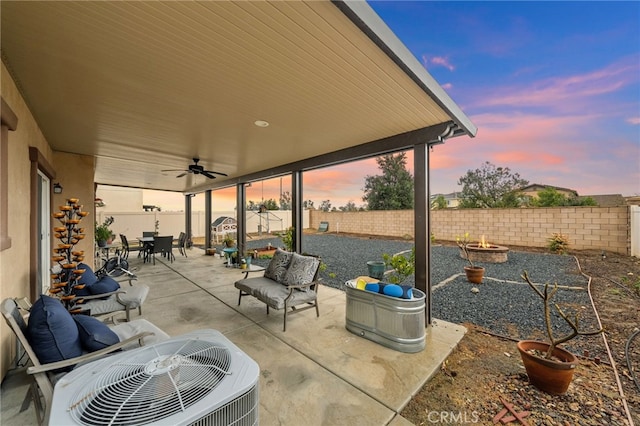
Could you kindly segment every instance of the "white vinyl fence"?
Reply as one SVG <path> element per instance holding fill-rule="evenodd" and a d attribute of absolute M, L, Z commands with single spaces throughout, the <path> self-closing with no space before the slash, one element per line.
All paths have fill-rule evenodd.
<path fill-rule="evenodd" d="M 631 256 L 640 257 L 640 206 L 632 205 L 630 208 L 630 233 L 631 237 L 630 246 Z"/>
<path fill-rule="evenodd" d="M 116 235 L 123 234 L 130 240 L 142 236 L 143 231 L 157 232 L 161 235 L 173 235 L 176 239 L 180 232 L 184 231 L 185 225 L 185 219 L 184 212 L 154 212 L 97 212 L 96 222 L 101 223 L 109 216 L 113 216 L 114 222 L 110 227 Z M 262 213 L 247 211 L 246 233 L 257 234 L 263 234 L 278 233 L 290 227 L 292 214 L 291 210 L 279 210 Z M 192 215 L 192 237 L 204 237 L 206 230 L 205 211 L 194 211 Z M 212 216 L 212 222 L 221 216 L 236 218 L 236 211 L 213 211 Z M 307 228 L 309 224 L 309 210 L 303 210 L 303 227 Z"/>

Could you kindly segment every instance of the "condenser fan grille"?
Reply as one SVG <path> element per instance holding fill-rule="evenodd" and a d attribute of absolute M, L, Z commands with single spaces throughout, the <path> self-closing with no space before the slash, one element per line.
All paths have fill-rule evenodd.
<path fill-rule="evenodd" d="M 229 374 L 231 355 L 227 348 L 210 342 L 197 340 L 170 341 L 148 348 L 142 348 L 129 357 L 110 365 L 98 373 L 98 377 L 86 386 L 80 388 L 71 400 L 69 410 L 75 420 L 81 425 L 142 425 L 157 421 L 185 410 L 205 397 Z"/>

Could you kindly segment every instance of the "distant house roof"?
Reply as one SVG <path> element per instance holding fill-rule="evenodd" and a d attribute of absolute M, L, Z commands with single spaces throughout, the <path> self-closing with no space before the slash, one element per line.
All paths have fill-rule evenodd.
<path fill-rule="evenodd" d="M 533 184 L 520 188 L 520 191 L 525 193 L 530 192 L 536 192 L 541 191 L 547 188 L 552 188 L 559 192 L 570 193 L 577 197 L 578 195 L 577 191 L 571 189 L 559 187 L 551 185 L 537 184 Z"/>
<path fill-rule="evenodd" d="M 626 201 L 624 197 L 620 194 L 603 194 L 599 195 L 591 195 L 580 197 L 581 198 L 591 197 L 597 204 L 598 206 L 603 207 L 611 207 L 622 206 L 626 205 Z"/>
<path fill-rule="evenodd" d="M 453 193 L 443 194 L 432 194 L 431 197 L 433 199 L 437 198 L 438 196 L 442 196 L 446 199 L 444 200 L 458 199 L 460 193 L 458 192 L 451 192 Z"/>
<path fill-rule="evenodd" d="M 640 196 L 629 196 L 624 198 L 627 205 L 640 205 Z"/>
<path fill-rule="evenodd" d="M 234 218 L 225 216 L 220 216 L 213 222 L 211 226 L 214 227 L 216 227 L 226 222 L 230 222 L 235 223 L 236 221 Z"/>

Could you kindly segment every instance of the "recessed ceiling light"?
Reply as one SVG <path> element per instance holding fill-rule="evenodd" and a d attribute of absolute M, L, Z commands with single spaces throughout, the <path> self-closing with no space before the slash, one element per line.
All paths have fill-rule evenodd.
<path fill-rule="evenodd" d="M 253 123 L 257 126 L 260 127 L 268 127 L 269 125 L 270 124 L 266 121 L 261 120 L 257 120 Z"/>

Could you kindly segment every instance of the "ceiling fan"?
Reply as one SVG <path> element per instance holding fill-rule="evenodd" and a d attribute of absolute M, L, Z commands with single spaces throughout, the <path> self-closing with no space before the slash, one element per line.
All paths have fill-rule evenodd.
<path fill-rule="evenodd" d="M 199 165 L 198 166 L 199 158 L 195 157 L 193 158 L 194 164 L 189 165 L 187 170 L 160 170 L 163 172 L 183 172 L 175 177 L 180 178 L 190 173 L 196 175 L 200 174 L 208 178 L 213 179 L 217 177 L 213 175 L 228 176 L 227 174 L 215 171 L 205 170 L 203 166 Z"/>

